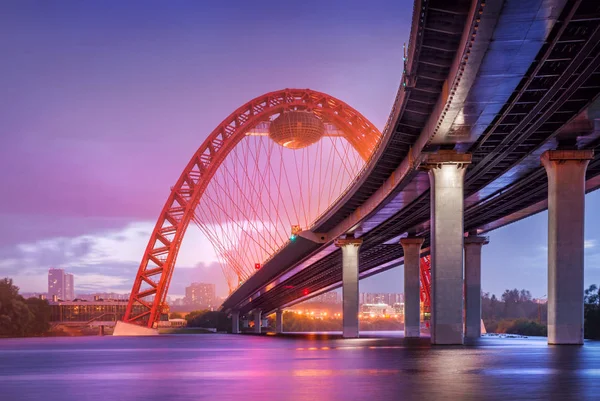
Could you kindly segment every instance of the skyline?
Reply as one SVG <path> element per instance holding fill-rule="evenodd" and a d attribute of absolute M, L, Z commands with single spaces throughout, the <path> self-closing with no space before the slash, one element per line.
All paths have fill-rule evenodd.
<path fill-rule="evenodd" d="M 169 190 L 194 151 L 221 120 L 243 103 L 265 92 L 288 87 L 306 87 L 331 94 L 357 109 L 380 129 L 385 125 L 401 76 L 403 42 L 407 42 L 413 3 L 371 2 L 368 7 L 358 7 L 358 3 L 334 2 L 324 5 L 315 2 L 281 7 L 274 1 L 257 8 L 240 2 L 235 12 L 223 13 L 224 6 L 199 7 L 190 1 L 171 8 L 163 4 L 106 2 L 110 7 L 64 1 L 60 4 L 31 7 L 16 1 L 0 19 L 0 33 L 15 39 L 0 43 L 0 51 L 14 62 L 0 66 L 0 85 L 7 89 L 0 98 L 0 155 L 14 174 L 5 174 L 0 181 L 7 194 L 20 194 L 0 198 L 0 221 L 12 230 L 1 233 L 0 274 L 13 277 L 24 292 L 37 292 L 46 279 L 42 272 L 51 267 L 70 269 L 78 278 L 78 286 L 90 291 L 129 291 L 147 240 Z M 499 295 L 507 288 L 527 288 L 537 298 L 547 293 L 546 212 L 488 234 L 491 242 L 483 248 L 482 289 Z M 218 296 L 227 288 L 210 243 L 192 226 L 183 243 L 169 295 L 178 296 L 188 282 L 211 279 L 216 283 Z M 600 193 L 587 195 L 585 285 L 600 284 L 600 229 L 590 223 L 599 220 Z M 396 268 L 361 282 L 361 291 L 396 292 L 402 288 L 402 268 Z M 283 27 L 287 35 L 272 34 Z"/>

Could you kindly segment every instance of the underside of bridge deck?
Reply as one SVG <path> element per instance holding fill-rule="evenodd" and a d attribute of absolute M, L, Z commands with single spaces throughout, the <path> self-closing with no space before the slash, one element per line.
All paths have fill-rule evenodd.
<path fill-rule="evenodd" d="M 594 126 L 595 100 L 600 93 L 600 3 L 594 0 L 568 1 L 528 69 L 491 122 L 472 143 L 457 143 L 450 147 L 473 154 L 473 163 L 466 172 L 464 230 L 484 232 L 523 217 L 517 212 L 541 204 L 535 211 L 543 210 L 548 191 L 546 174 L 539 161 L 542 152 L 560 145 L 597 150 L 587 169 L 586 178 L 590 183 L 600 177 L 600 139 Z M 444 7 L 445 1 L 438 0 L 417 5 L 424 8 L 415 11 L 405 82 L 409 90 L 400 90 L 401 106 L 392 111 L 389 130 L 363 183 L 346 201 L 315 227 L 315 232 L 327 232 L 338 224 L 377 190 L 405 157 L 421 133 L 442 91 L 466 26 L 471 2 L 460 2 L 451 10 Z M 424 237 L 423 253 L 429 253 L 429 228 L 430 208 L 429 189 L 425 186 L 414 200 L 363 235 L 360 257 L 360 277 L 366 277 L 402 264 L 403 250 L 397 239 L 408 232 Z M 242 312 L 256 308 L 268 312 L 340 286 L 342 278 L 342 254 L 337 249 L 268 290 L 253 295 L 241 308 Z M 588 129 L 566 129 L 577 118 L 588 121 Z M 425 173 L 416 173 L 421 180 Z M 587 188 L 595 189 L 599 184 Z"/>

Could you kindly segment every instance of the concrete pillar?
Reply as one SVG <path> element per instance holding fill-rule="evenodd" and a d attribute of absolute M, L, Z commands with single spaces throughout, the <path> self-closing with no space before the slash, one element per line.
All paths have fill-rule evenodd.
<path fill-rule="evenodd" d="M 466 166 L 471 160 L 471 154 L 461 154 L 454 151 L 441 150 L 436 153 L 428 155 L 426 165 L 429 169 L 431 208 L 431 340 L 432 344 L 463 344 L 463 312 L 464 308 L 463 295 L 464 276 L 463 271 L 463 247 L 464 231 L 463 227 L 464 199 L 464 177 Z"/>
<path fill-rule="evenodd" d="M 242 319 L 242 326 L 244 329 L 248 329 L 249 327 L 249 321 L 247 317 L 246 317 Z"/>
<path fill-rule="evenodd" d="M 283 333 L 283 311 L 279 309 L 276 312 L 276 333 Z"/>
<path fill-rule="evenodd" d="M 262 317 L 261 319 L 262 313 L 260 310 L 254 310 L 253 315 L 254 313 L 254 331 L 255 333 L 260 334 L 261 332 L 261 325 Z"/>
<path fill-rule="evenodd" d="M 234 334 L 238 334 L 240 333 L 239 316 L 239 311 L 234 311 L 231 313 L 232 325 L 232 333 Z"/>
<path fill-rule="evenodd" d="M 344 239 L 337 239 L 334 244 L 342 249 L 342 288 L 343 296 L 343 338 L 357 338 L 359 335 L 359 322 L 358 318 L 359 310 L 359 248 L 362 243 L 362 239 L 348 238 Z"/>
<path fill-rule="evenodd" d="M 548 344 L 583 344 L 583 335 L 584 251 L 585 174 L 588 163 L 593 157 L 593 150 L 556 150 L 544 152 L 541 158 L 548 177 Z"/>
<path fill-rule="evenodd" d="M 404 303 L 405 337 L 420 337 L 420 250 L 425 238 L 417 237 L 407 237 L 401 239 L 400 242 L 404 251 Z"/>
<path fill-rule="evenodd" d="M 465 338 L 471 340 L 481 337 L 481 251 L 483 246 L 489 242 L 487 237 L 482 237 L 470 235 L 464 239 L 464 254 L 465 276 L 465 317 L 466 322 L 465 327 Z"/>

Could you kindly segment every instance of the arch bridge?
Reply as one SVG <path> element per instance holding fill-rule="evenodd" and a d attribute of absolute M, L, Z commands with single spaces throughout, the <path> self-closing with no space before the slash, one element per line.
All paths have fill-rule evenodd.
<path fill-rule="evenodd" d="M 146 309 L 140 314 L 127 313 L 126 321 L 152 325 L 164 300 L 181 241 L 189 223 L 194 221 L 212 237 L 233 290 L 221 307 L 237 320 L 240 315 L 273 313 L 334 288 L 344 287 L 344 336 L 358 336 L 358 279 L 404 264 L 407 336 L 418 336 L 419 281 L 430 281 L 431 339 L 436 344 L 460 344 L 479 335 L 480 254 L 487 232 L 543 210 L 549 209 L 549 295 L 549 342 L 559 344 L 581 343 L 583 319 L 583 228 L 584 194 L 600 187 L 600 101 L 600 4 L 594 0 L 535 0 L 525 3 L 515 0 L 415 0 L 406 64 L 398 68 L 403 80 L 382 134 L 353 108 L 326 94 L 307 90 L 285 90 L 264 95 L 239 108 L 216 129 L 194 155 L 171 192 L 148 245 L 133 287 L 130 308 L 140 304 Z M 306 162 L 295 173 L 311 171 L 307 177 L 280 180 L 278 184 L 294 182 L 297 189 L 285 193 L 269 190 L 270 183 L 285 168 L 259 164 L 258 158 L 235 149 L 247 138 L 270 139 L 269 145 L 255 145 L 253 154 L 272 155 L 280 152 L 279 163 L 291 162 L 294 154 Z M 244 161 L 223 176 L 236 183 L 241 172 L 252 164 L 262 173 L 245 177 L 254 187 L 236 186 L 242 197 L 206 196 L 208 189 L 231 154 Z M 233 228 L 226 233 L 213 229 L 219 213 L 195 214 L 204 197 L 213 199 L 203 210 L 225 205 L 253 205 L 227 217 Z M 294 150 L 285 147 L 284 132 L 316 130 L 321 140 Z M 281 123 L 288 112 L 307 112 L 321 121 Z M 421 257 L 431 256 L 431 274 L 419 279 Z M 299 207 L 304 202 L 304 210 L 282 218 L 283 205 Z M 337 187 L 317 178 L 320 170 L 330 179 L 341 178 Z M 253 245 L 247 234 L 259 234 L 261 245 Z M 262 197 L 260 188 L 276 195 Z M 223 177 L 221 194 L 228 191 Z M 324 157 L 328 150 L 336 157 Z"/>

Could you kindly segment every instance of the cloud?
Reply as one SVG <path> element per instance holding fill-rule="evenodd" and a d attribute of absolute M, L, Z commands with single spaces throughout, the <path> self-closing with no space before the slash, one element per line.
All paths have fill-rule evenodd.
<path fill-rule="evenodd" d="M 595 247 L 596 245 L 596 240 L 594 239 L 590 239 L 592 240 L 585 240 L 584 243 L 584 248 L 586 249 L 590 249 Z"/>
<path fill-rule="evenodd" d="M 139 262 L 155 224 L 148 222 L 137 222 L 129 224 L 122 229 L 74 237 L 60 237 L 17 245 L 23 260 L 36 265 L 53 265 L 53 267 L 68 268 L 114 262 Z M 217 260 L 210 244 L 206 238 L 197 229 L 190 229 L 183 241 L 183 244 L 178 256 L 178 264 L 190 267 L 195 266 L 200 261 L 209 263 Z M 194 244 L 193 248 L 184 244 Z M 202 252 L 198 252 L 198 248 L 202 249 Z"/>
<path fill-rule="evenodd" d="M 19 244 L 8 248 L 0 249 L 0 275 L 12 277 L 23 291 L 45 291 L 47 286 L 47 270 L 51 267 L 62 268 L 74 274 L 76 292 L 110 291 L 125 292 L 130 291 L 133 280 L 154 225 L 152 222 L 133 222 L 120 229 L 109 230 L 72 237 L 58 237 Z M 208 239 L 195 226 L 190 226 L 183 241 L 178 257 L 176 270 L 194 269 L 193 281 L 206 280 L 202 272 L 203 267 L 210 271 L 210 282 L 222 281 L 217 283 L 220 287 L 224 286 L 225 281 L 218 264 L 216 255 Z M 181 295 L 181 289 L 190 282 L 193 276 L 178 274 L 185 282 L 173 284 Z M 221 274 L 215 275 L 216 270 Z"/>

